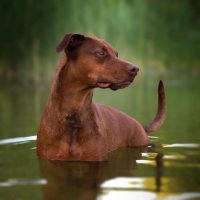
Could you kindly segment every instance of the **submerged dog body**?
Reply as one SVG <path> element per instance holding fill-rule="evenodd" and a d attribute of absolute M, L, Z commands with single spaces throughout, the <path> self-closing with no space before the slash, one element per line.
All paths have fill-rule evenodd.
<path fill-rule="evenodd" d="M 164 120 L 165 104 L 165 97 L 163 84 L 160 82 L 158 90 L 159 104 L 157 114 L 153 122 L 144 127 L 138 122 L 124 113 L 105 105 L 96 104 L 92 102 L 93 89 L 97 87 L 105 89 L 108 88 L 115 90 L 123 88 L 131 84 L 138 72 L 138 68 L 135 66 L 118 58 L 117 51 L 104 41 L 100 39 L 92 37 L 88 37 L 78 34 L 71 33 L 66 35 L 57 48 L 58 53 L 64 49 L 65 55 L 61 60 L 56 73 L 46 107 L 41 120 L 39 131 L 37 137 L 37 153 L 39 157 L 52 160 L 87 161 L 98 161 L 105 160 L 109 152 L 121 147 L 130 147 L 145 146 L 150 142 L 146 132 L 156 131 L 160 127 Z"/>

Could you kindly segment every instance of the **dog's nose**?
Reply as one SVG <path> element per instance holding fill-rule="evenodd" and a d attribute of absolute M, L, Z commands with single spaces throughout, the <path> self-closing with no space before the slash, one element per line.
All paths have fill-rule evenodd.
<path fill-rule="evenodd" d="M 130 72 L 135 73 L 137 73 L 139 70 L 139 68 L 134 65 L 129 65 L 129 67 L 128 67 Z"/>

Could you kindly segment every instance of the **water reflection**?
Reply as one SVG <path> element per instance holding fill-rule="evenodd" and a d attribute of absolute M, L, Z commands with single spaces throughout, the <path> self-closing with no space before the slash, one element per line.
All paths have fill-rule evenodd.
<path fill-rule="evenodd" d="M 134 177 L 137 169 L 137 161 L 142 157 L 142 153 L 145 152 L 151 151 L 151 149 L 145 148 L 137 148 L 135 149 L 122 149 L 115 152 L 110 155 L 109 161 L 101 162 L 84 162 L 86 163 L 78 162 L 65 162 L 40 160 L 40 164 L 41 174 L 42 179 L 46 179 L 48 183 L 42 187 L 43 192 L 45 200 L 62 199 L 94 199 L 99 192 L 98 199 L 104 199 L 104 195 L 102 195 L 105 191 L 103 191 L 99 188 L 100 184 L 102 189 L 108 188 L 115 189 L 145 189 L 159 192 L 162 184 L 161 180 L 163 168 L 162 157 L 164 156 L 158 152 L 155 158 L 156 168 L 155 177 L 147 178 L 149 177 Z M 131 191 L 130 196 L 131 197 L 139 198 L 142 195 L 138 192 L 132 193 Z M 108 198 L 108 193 L 113 198 L 116 194 L 111 192 L 106 191 L 106 199 Z M 143 197 L 147 195 L 156 196 L 149 192 L 145 192 L 145 194 L 142 194 Z M 116 177 L 123 177 L 121 178 L 114 178 Z M 124 178 L 126 177 L 133 177 L 131 178 Z"/>
<path fill-rule="evenodd" d="M 109 161 L 101 162 L 84 162 L 86 163 L 78 162 L 53 162 L 41 160 L 40 162 L 41 176 L 42 178 L 47 180 L 48 184 L 43 187 L 44 199 L 50 200 L 57 199 L 88 199 L 95 199 L 99 191 L 99 185 L 106 180 L 116 177 L 123 176 L 134 176 L 136 167 L 136 160 L 140 158 L 141 154 L 145 149 L 122 149 L 115 152 L 111 154 Z"/>
<path fill-rule="evenodd" d="M 38 191 L 42 195 L 44 200 L 62 199 L 73 199 L 89 200 L 95 199 L 99 200 L 116 199 L 142 199 L 142 197 L 148 200 L 153 199 L 171 200 L 199 198 L 199 178 L 200 172 L 199 157 L 200 153 L 199 148 L 193 148 L 199 144 L 193 143 L 192 148 L 188 149 L 188 145 L 183 143 L 178 145 L 170 144 L 170 148 L 165 145 L 159 144 L 153 144 L 145 148 L 130 148 L 120 149 L 110 154 L 108 161 L 102 162 L 54 162 L 43 160 L 39 161 L 40 176 L 36 173 L 31 172 L 32 169 L 37 169 L 36 165 L 38 161 L 35 155 L 35 143 L 36 136 L 31 136 L 27 137 L 20 137 L 0 140 L 0 146 L 4 151 L 0 151 L 0 156 L 3 156 L 4 162 L 1 161 L 0 166 L 5 173 L 0 175 L 0 188 L 4 188 L 3 192 L 6 192 L 6 187 L 10 191 L 24 191 L 24 187 L 28 186 L 33 190 L 37 185 Z M 10 175 L 6 174 L 14 167 L 16 171 Z M 10 154 L 12 154 L 12 160 L 8 159 Z M 31 157 L 28 162 L 26 161 Z M 7 162 L 5 158 L 8 158 Z"/>

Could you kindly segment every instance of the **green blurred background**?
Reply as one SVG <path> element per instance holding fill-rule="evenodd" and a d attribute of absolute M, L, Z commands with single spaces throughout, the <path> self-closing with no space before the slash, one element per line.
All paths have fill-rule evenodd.
<path fill-rule="evenodd" d="M 99 0 L 95 1 L 91 0 L 43 0 L 39 1 L 31 0 L 1 0 L 0 5 L 1 31 L 0 44 L 0 76 L 3 83 L 11 83 L 23 85 L 32 84 L 38 85 L 47 83 L 52 78 L 59 56 L 55 52 L 55 48 L 58 43 L 67 32 L 79 32 L 84 34 L 95 35 L 109 41 L 113 46 L 119 50 L 120 56 L 126 59 L 135 60 L 141 67 L 148 68 L 153 68 L 160 71 L 167 71 L 174 70 L 177 74 L 182 73 L 186 75 L 199 74 L 200 53 L 200 19 L 199 15 L 200 5 L 200 1 L 196 0 L 170 0 L 166 1 L 154 0 Z"/>

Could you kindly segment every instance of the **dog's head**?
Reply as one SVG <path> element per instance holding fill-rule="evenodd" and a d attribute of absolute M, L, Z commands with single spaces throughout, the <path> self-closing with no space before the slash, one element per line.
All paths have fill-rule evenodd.
<path fill-rule="evenodd" d="M 139 70 L 136 66 L 130 63 L 124 61 L 118 58 L 118 54 L 116 50 L 109 44 L 103 40 L 95 37 L 87 37 L 83 35 L 74 33 L 68 33 L 61 42 L 56 49 L 58 53 L 64 50 L 67 57 L 66 61 L 70 71 L 73 74 L 74 78 L 89 88 L 99 87 L 100 88 L 110 88 L 113 90 L 115 90 L 126 87 L 132 83 Z"/>

